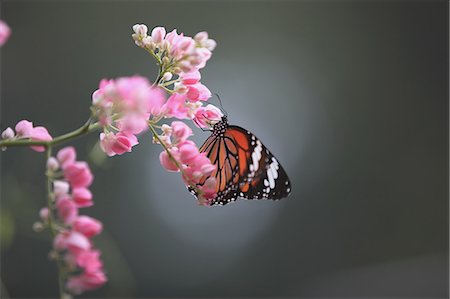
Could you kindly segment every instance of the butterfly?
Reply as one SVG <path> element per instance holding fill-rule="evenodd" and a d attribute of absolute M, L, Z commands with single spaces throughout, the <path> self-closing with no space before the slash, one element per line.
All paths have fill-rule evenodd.
<path fill-rule="evenodd" d="M 209 203 L 212 205 L 224 205 L 234 201 L 238 198 L 249 199 L 269 199 L 278 200 L 288 196 L 291 191 L 291 183 L 285 171 L 279 162 L 255 135 L 241 127 L 228 124 L 227 116 L 225 114 L 218 123 L 214 124 L 211 134 L 200 148 L 200 152 L 205 153 L 210 160 L 217 168 L 211 175 L 203 177 L 200 181 L 199 186 L 203 185 L 208 178 L 212 176 L 216 177 L 216 197 Z M 191 193 L 197 196 L 196 188 L 190 188 Z"/>

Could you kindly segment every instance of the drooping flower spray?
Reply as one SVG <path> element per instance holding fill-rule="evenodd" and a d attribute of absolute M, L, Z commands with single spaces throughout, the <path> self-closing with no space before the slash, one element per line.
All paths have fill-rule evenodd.
<path fill-rule="evenodd" d="M 206 32 L 197 33 L 194 38 L 177 33 L 176 29 L 167 34 L 165 27 L 156 27 L 149 33 L 147 26 L 141 24 L 133 25 L 132 37 L 136 45 L 147 51 L 157 61 L 158 73 L 154 82 L 140 76 L 101 80 L 98 89 L 93 92 L 89 119 L 83 126 L 71 132 L 53 138 L 45 127 L 35 126 L 29 120 L 23 120 L 17 123 L 15 130 L 8 128 L 3 131 L 0 146 L 3 150 L 16 146 L 27 146 L 38 152 L 45 152 L 47 157 L 47 205 L 39 212 L 41 220 L 34 225 L 36 230 L 48 229 L 52 240 L 51 256 L 58 265 L 60 296 L 77 295 L 97 288 L 108 282 L 101 258 L 101 251 L 94 246 L 93 238 L 102 231 L 102 223 L 98 220 L 81 214 L 82 210 L 94 204 L 93 195 L 89 190 L 94 178 L 87 162 L 76 160 L 76 149 L 70 146 L 60 149 L 54 157 L 53 148 L 78 137 L 99 130 L 99 145 L 107 156 L 121 155 L 130 151 L 139 144 L 139 138 L 147 138 L 149 132 L 154 143 L 161 145 L 163 149 L 159 156 L 161 164 L 166 170 L 180 173 L 185 184 L 197 190 L 200 205 L 215 197 L 214 189 L 215 179 L 211 178 L 201 187 L 197 186 L 200 178 L 213 172 L 215 167 L 189 138 L 193 133 L 191 128 L 181 120 L 191 120 L 193 124 L 201 128 L 207 128 L 220 121 L 222 114 L 218 108 L 210 104 L 204 105 L 211 96 L 211 92 L 201 81 L 200 70 L 205 67 L 216 45 L 215 41 L 209 38 Z"/>

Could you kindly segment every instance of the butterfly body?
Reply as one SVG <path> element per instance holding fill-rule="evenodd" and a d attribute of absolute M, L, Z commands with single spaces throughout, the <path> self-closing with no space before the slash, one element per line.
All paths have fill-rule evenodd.
<path fill-rule="evenodd" d="M 202 178 L 199 185 L 202 185 L 209 177 L 213 176 L 217 179 L 216 190 L 216 197 L 209 203 L 212 205 L 223 205 L 236 200 L 237 198 L 250 199 L 270 199 L 277 200 L 288 196 L 291 191 L 291 184 L 287 175 L 279 162 L 256 136 L 250 132 L 238 126 L 229 125 L 225 115 L 220 121 L 214 124 L 211 135 L 200 148 L 200 152 L 204 152 L 210 160 L 212 164 L 216 165 L 216 170 L 209 176 Z M 194 188 L 189 188 L 194 195 L 197 195 Z"/>

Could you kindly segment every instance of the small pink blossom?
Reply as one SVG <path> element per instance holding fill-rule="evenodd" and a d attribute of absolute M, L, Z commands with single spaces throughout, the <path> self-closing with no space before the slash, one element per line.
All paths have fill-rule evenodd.
<path fill-rule="evenodd" d="M 92 193 L 86 188 L 74 188 L 72 192 L 72 199 L 79 208 L 84 207 L 89 207 L 93 205 L 92 197 Z"/>
<path fill-rule="evenodd" d="M 59 217 L 62 219 L 65 224 L 71 224 L 77 218 L 78 214 L 78 209 L 73 201 L 68 197 L 63 197 L 56 200 L 56 209 L 57 207 Z"/>
<path fill-rule="evenodd" d="M 1 135 L 2 137 L 2 139 L 10 139 L 15 137 L 15 134 L 13 130 L 9 127 L 3 131 Z"/>
<path fill-rule="evenodd" d="M 101 270 L 103 266 L 103 265 L 100 259 L 100 251 L 96 250 L 86 250 L 79 252 L 75 257 L 75 261 L 78 266 L 82 268 L 87 272 L 91 272 L 90 273 Z"/>
<path fill-rule="evenodd" d="M 45 222 L 48 220 L 49 216 L 49 209 L 46 207 L 42 208 L 39 212 L 39 215 L 41 219 Z"/>
<path fill-rule="evenodd" d="M 33 140 L 40 141 L 50 141 L 53 139 L 49 133 L 48 132 L 46 128 L 40 126 L 38 127 L 33 128 L 30 138 Z M 32 149 L 38 152 L 42 152 L 45 151 L 45 147 L 43 146 L 31 146 L 31 150 Z"/>
<path fill-rule="evenodd" d="M 102 223 L 99 221 L 91 217 L 87 216 L 80 216 L 73 222 L 72 226 L 74 230 L 79 232 L 89 238 L 93 237 L 95 235 L 99 234 L 102 230 Z"/>
<path fill-rule="evenodd" d="M 223 114 L 220 109 L 215 106 L 211 104 L 210 104 L 205 107 L 201 107 L 196 111 L 194 119 L 194 122 L 198 127 L 203 128 L 207 128 L 213 125 L 219 121 L 220 121 Z"/>
<path fill-rule="evenodd" d="M 73 188 L 83 187 L 87 187 L 91 184 L 93 180 L 93 176 L 90 169 L 88 164 L 83 161 L 78 161 L 67 164 L 63 170 L 64 176 L 70 183 Z"/>
<path fill-rule="evenodd" d="M 164 112 L 167 117 L 174 117 L 180 119 L 184 119 L 188 117 L 188 113 L 189 109 L 186 106 L 186 100 L 187 98 L 185 94 L 183 94 L 175 93 L 169 97 L 163 108 Z"/>
<path fill-rule="evenodd" d="M 57 198 L 62 196 L 68 194 L 70 186 L 68 182 L 60 180 L 55 180 L 53 183 L 53 187 L 54 193 Z"/>
<path fill-rule="evenodd" d="M 29 121 L 25 120 L 21 120 L 16 124 L 15 128 L 17 135 L 17 137 L 22 138 L 30 138 L 31 140 L 40 141 L 51 141 L 52 139 L 51 135 L 48 133 L 47 129 L 41 126 L 35 127 L 33 127 L 33 123 Z M 31 146 L 32 149 L 38 152 L 41 152 L 45 150 L 45 146 Z"/>
<path fill-rule="evenodd" d="M 156 43 L 161 43 L 164 38 L 166 35 L 166 31 L 164 27 L 156 27 L 152 30 L 151 37 L 153 42 Z"/>
<path fill-rule="evenodd" d="M 60 166 L 58 161 L 57 159 L 53 157 L 49 157 L 47 161 L 46 166 L 48 170 L 54 171 L 58 170 Z"/>
<path fill-rule="evenodd" d="M 126 152 L 131 152 L 132 147 L 138 143 L 136 136 L 130 133 L 120 131 L 116 134 L 112 133 L 106 133 L 108 134 L 102 133 L 100 135 L 100 145 L 103 151 L 109 156 L 113 156 L 117 154 L 120 155 Z"/>
<path fill-rule="evenodd" d="M 192 131 L 190 127 L 185 124 L 184 122 L 178 121 L 173 121 L 171 124 L 172 131 L 172 135 L 174 139 L 173 144 L 178 144 L 184 142 L 188 137 L 192 135 Z"/>
<path fill-rule="evenodd" d="M 68 290 L 77 295 L 87 291 L 95 289 L 103 285 L 107 280 L 105 274 L 101 271 L 95 271 L 93 272 L 85 272 L 77 276 L 70 277 L 66 285 Z"/>
<path fill-rule="evenodd" d="M 57 158 L 61 165 L 63 169 L 64 169 L 66 165 L 71 164 L 74 162 L 75 162 L 76 156 L 76 152 L 74 147 L 70 146 L 66 147 L 65 147 L 58 151 L 57 156 Z"/>
<path fill-rule="evenodd" d="M 180 157 L 180 161 L 184 164 L 190 164 L 194 162 L 196 158 L 199 154 L 199 150 L 193 142 L 184 142 L 179 148 Z"/>
<path fill-rule="evenodd" d="M 202 186 L 199 187 L 200 190 L 200 194 L 198 194 L 199 204 L 207 206 L 211 204 L 210 203 L 212 199 L 216 198 L 217 195 L 216 190 L 217 181 L 215 177 L 209 177 Z"/>
<path fill-rule="evenodd" d="M 80 233 L 75 231 L 65 231 L 60 233 L 55 237 L 54 241 L 54 245 L 55 249 L 62 250 L 68 249 L 74 254 L 80 253 L 82 251 L 91 249 L 91 243 L 87 237 Z"/>
<path fill-rule="evenodd" d="M 179 171 L 179 169 L 175 162 L 171 159 L 166 151 L 162 151 L 159 157 L 161 165 L 166 169 L 166 170 L 175 172 Z M 172 156 L 177 155 L 177 152 L 173 151 L 171 151 Z"/>
<path fill-rule="evenodd" d="M 11 30 L 9 26 L 4 21 L 0 20 L 0 47 L 4 45 L 7 41 L 11 33 Z"/>

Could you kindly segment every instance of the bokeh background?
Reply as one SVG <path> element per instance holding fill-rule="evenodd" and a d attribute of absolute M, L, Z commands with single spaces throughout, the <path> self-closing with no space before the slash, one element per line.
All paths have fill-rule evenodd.
<path fill-rule="evenodd" d="M 77 140 L 75 144 L 81 159 L 88 159 L 95 173 L 94 190 L 96 205 L 83 212 L 104 221 L 105 232 L 94 241 L 103 252 L 110 283 L 86 297 L 448 297 L 448 3 L 444 1 L 303 2 L 135 1 L 9 1 L 1 2 L 1 18 L 8 22 L 14 33 L 1 51 L 1 129 L 25 118 L 48 127 L 54 137 L 80 126 L 88 117 L 91 94 L 101 79 L 138 74 L 154 79 L 157 69 L 150 56 L 133 44 L 131 25 L 145 22 L 150 28 L 159 25 L 193 36 L 196 32 L 205 30 L 219 43 L 202 74 L 204 83 L 221 97 L 231 122 L 253 131 L 277 156 L 291 178 L 293 191 L 290 198 L 279 202 L 263 201 L 243 201 L 223 207 L 209 208 L 199 207 L 183 185 L 179 176 L 164 171 L 157 160 L 160 150 L 145 134 L 131 154 L 105 159 L 91 151 L 97 140 L 97 134 Z M 33 232 L 32 227 L 45 200 L 43 155 L 27 149 L 10 149 L 1 153 L 1 266 L 2 295 L 17 298 L 55 297 L 57 293 L 55 265 L 46 258 L 50 247 L 47 235 Z M 195 141 L 201 142 L 209 135 L 195 128 Z"/>

